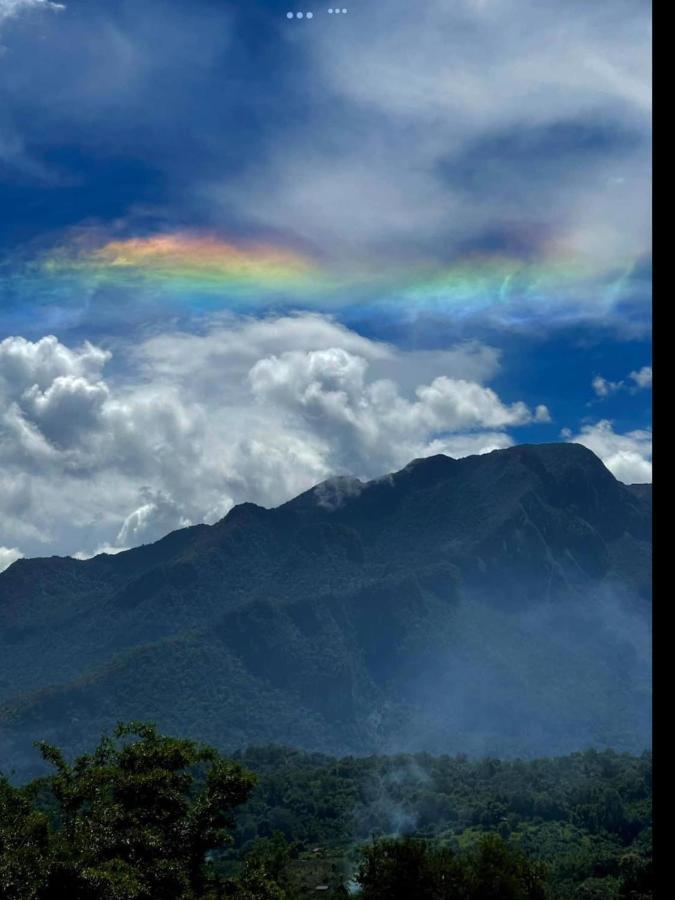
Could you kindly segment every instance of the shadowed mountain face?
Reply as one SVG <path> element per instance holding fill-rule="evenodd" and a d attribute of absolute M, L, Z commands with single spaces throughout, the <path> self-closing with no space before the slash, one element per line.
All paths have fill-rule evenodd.
<path fill-rule="evenodd" d="M 414 462 L 397 474 L 366 484 L 347 478 L 331 480 L 272 511 L 244 503 L 215 525 L 176 531 L 155 544 L 87 561 L 60 558 L 19 560 L 0 576 L 0 768 L 32 766 L 31 741 L 44 737 L 77 751 L 119 719 L 153 719 L 162 727 L 230 749 L 252 743 L 280 742 L 337 753 L 408 750 L 529 755 L 570 751 L 591 744 L 642 750 L 650 741 L 650 491 L 622 486 L 590 451 L 573 443 L 518 447 L 460 460 L 439 456 Z"/>

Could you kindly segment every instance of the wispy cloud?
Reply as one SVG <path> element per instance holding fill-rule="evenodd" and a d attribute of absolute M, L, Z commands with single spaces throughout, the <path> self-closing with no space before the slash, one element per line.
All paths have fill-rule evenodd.
<path fill-rule="evenodd" d="M 60 3 L 53 0 L 0 0 L 0 25 L 4 21 L 21 13 L 33 10 L 45 10 L 60 11 L 66 8 L 65 4 Z"/>
<path fill-rule="evenodd" d="M 0 87 L 21 154 L 35 165 L 65 144 L 77 147 L 77 171 L 87 189 L 86 213 L 78 219 L 116 220 L 111 239 L 163 235 L 193 225 L 226 241 L 237 235 L 292 247 L 349 276 L 339 303 L 360 302 L 361 285 L 353 272 L 395 272 L 384 284 L 382 311 L 391 299 L 415 314 L 460 314 L 488 306 L 498 321 L 511 326 L 528 320 L 625 324 L 648 318 L 649 278 L 643 267 L 650 254 L 650 25 L 647 7 L 631 0 L 602 9 L 573 0 L 555 5 L 517 1 L 412 4 L 396 0 L 383 5 L 368 1 L 338 24 L 316 16 L 311 28 L 298 29 L 263 7 L 187 7 L 178 3 L 156 4 L 87 4 L 68 17 L 68 35 L 46 34 L 39 58 L 6 72 Z M 137 192 L 110 191 L 107 184 L 125 185 L 137 177 Z M 140 175 L 119 170 L 120 160 L 144 167 Z M 52 214 L 67 217 L 68 203 Z"/>
<path fill-rule="evenodd" d="M 626 379 L 615 381 L 609 380 L 600 375 L 594 377 L 592 383 L 592 387 L 597 397 L 601 399 L 605 399 L 621 391 L 626 390 L 633 394 L 643 390 L 649 390 L 652 386 L 652 367 L 644 365 L 641 369 L 630 372 Z"/>

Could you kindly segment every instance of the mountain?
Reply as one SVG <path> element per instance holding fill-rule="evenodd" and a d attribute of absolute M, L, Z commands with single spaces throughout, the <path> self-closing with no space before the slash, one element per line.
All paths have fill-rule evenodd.
<path fill-rule="evenodd" d="M 174 532 L 154 544 L 85 561 L 57 557 L 18 560 L 0 576 L 0 768 L 32 766 L 31 741 L 48 738 L 75 752 L 119 719 L 152 719 L 164 728 L 209 741 L 227 750 L 253 743 L 284 743 L 337 754 L 412 750 L 523 755 L 563 752 L 590 745 L 642 750 L 650 735 L 650 491 L 620 484 L 590 451 L 575 443 L 521 446 L 457 460 L 442 455 L 414 461 L 397 474 L 366 483 L 346 477 L 327 481 L 274 510 L 242 503 L 214 526 L 201 525 Z"/>

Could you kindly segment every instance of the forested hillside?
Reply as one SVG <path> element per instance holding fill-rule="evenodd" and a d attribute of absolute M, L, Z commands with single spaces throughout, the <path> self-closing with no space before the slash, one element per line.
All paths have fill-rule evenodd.
<path fill-rule="evenodd" d="M 279 508 L 267 510 L 250 504 L 236 507 L 219 524 L 183 529 L 150 546 L 85 561 L 63 558 L 19 560 L 0 576 L 0 755 L 27 773 L 35 762 L 31 741 L 45 737 L 77 752 L 120 719 L 153 719 L 163 728 L 208 741 L 228 752 L 253 743 L 283 743 L 328 753 L 420 751 L 521 756 L 571 752 L 591 745 L 640 752 L 650 740 L 650 513 L 648 498 L 618 482 L 591 452 L 577 444 L 520 446 L 458 461 L 442 456 L 416 461 L 397 474 L 365 484 L 344 478 L 325 483 Z"/>
<path fill-rule="evenodd" d="M 346 860 L 355 867 L 360 857 L 357 847 L 376 838 L 414 836 L 460 852 L 475 847 L 486 834 L 498 834 L 509 847 L 523 851 L 527 857 L 545 863 L 551 896 L 558 898 L 644 896 L 624 892 L 631 877 L 650 884 L 652 843 L 651 816 L 652 763 L 650 753 L 635 756 L 591 750 L 560 758 L 510 762 L 489 758 L 473 761 L 466 758 L 422 754 L 381 757 L 332 759 L 283 748 L 260 748 L 234 756 L 239 763 L 258 774 L 258 783 L 249 801 L 237 814 L 236 857 L 251 851 L 256 841 L 280 832 L 285 839 L 331 861 L 342 873 Z M 303 862 L 297 861 L 295 870 L 302 871 Z"/>
<path fill-rule="evenodd" d="M 119 726 L 115 738 L 104 738 L 95 750 L 71 764 L 56 747 L 42 744 L 42 754 L 52 773 L 19 789 L 0 778 L 0 895 L 5 900 L 199 900 L 302 900 L 319 894 L 335 899 L 357 894 L 365 900 L 649 900 L 652 896 L 651 757 L 591 751 L 560 758 L 510 762 L 427 755 L 335 759 L 282 748 L 252 749 L 229 760 L 210 748 L 161 735 L 149 725 Z"/>

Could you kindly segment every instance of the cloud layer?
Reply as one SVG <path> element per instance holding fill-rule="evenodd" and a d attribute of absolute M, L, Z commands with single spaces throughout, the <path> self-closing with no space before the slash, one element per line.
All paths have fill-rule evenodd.
<path fill-rule="evenodd" d="M 374 477 L 427 453 L 465 454 L 553 436 L 542 399 L 559 398 L 566 438 L 587 444 L 625 482 L 651 478 L 651 435 L 641 428 L 652 374 L 646 349 L 625 358 L 620 338 L 646 343 L 650 289 L 651 30 L 649 9 L 642 1 L 541 3 L 534 0 L 364 1 L 347 17 L 316 16 L 300 28 L 267 0 L 238 4 L 87 0 L 56 16 L 37 12 L 62 5 L 44 0 L 0 0 L 0 205 L 10 212 L 0 220 L 0 338 L 0 366 L 0 565 L 18 553 L 115 551 L 192 522 L 213 521 L 242 499 L 272 505 L 335 473 Z M 622 407 L 620 434 L 609 418 L 578 423 L 592 377 L 596 401 Z M 509 354 L 525 334 L 511 383 L 501 376 L 499 345 Z M 612 353 L 578 352 L 614 341 Z M 271 318 L 237 319 L 232 311 Z"/>
<path fill-rule="evenodd" d="M 555 253 L 625 271 L 649 250 L 650 22 L 641 2 L 622 2 L 604 10 L 582 3 L 544 4 L 518 0 L 427 2 L 423 9 L 402 0 L 367 5 L 340 27 L 294 30 L 293 46 L 311 71 L 302 99 L 312 112 L 279 141 L 270 145 L 262 169 L 257 161 L 239 178 L 207 181 L 199 209 L 209 208 L 215 221 L 219 210 L 230 209 L 267 228 L 271 227 L 345 258 L 392 254 L 414 260 L 421 252 L 447 258 L 485 250 L 518 251 L 531 260 Z"/>
<path fill-rule="evenodd" d="M 114 353 L 88 343 L 69 348 L 52 336 L 33 342 L 17 337 L 0 342 L 0 465 L 1 543 L 33 555 L 40 552 L 91 553 L 102 547 L 116 549 L 156 539 L 168 531 L 197 521 L 216 521 L 236 502 L 251 500 L 266 505 L 276 504 L 334 474 L 377 477 L 419 456 L 442 451 L 458 456 L 511 445 L 511 429 L 550 419 L 544 405 L 531 410 L 523 401 L 506 402 L 484 383 L 499 371 L 499 353 L 479 343 L 464 343 L 444 351 L 406 351 L 360 336 L 324 316 L 305 315 L 271 320 L 225 319 L 199 334 L 166 331 L 135 346 L 119 346 Z"/>
<path fill-rule="evenodd" d="M 648 318 L 650 231 L 650 12 L 641 0 L 623 0 L 605 7 L 572 0 L 554 5 L 518 0 L 426 2 L 423 10 L 404 0 L 365 3 L 341 20 L 319 14 L 303 28 L 287 21 L 274 4 L 193 4 L 94 0 L 69 8 L 63 16 L 47 16 L 38 55 L 31 29 L 17 30 L 0 74 L 0 155 L 18 180 L 40 190 L 50 227 L 75 231 L 103 229 L 107 239 L 161 241 L 188 225 L 214 236 L 260 237 L 304 252 L 350 286 L 340 305 L 357 304 L 364 289 L 355 273 L 397 274 L 370 298 L 379 301 L 373 316 L 480 315 L 489 310 L 508 327 L 532 318 L 548 326 L 574 319 L 625 328 Z M 111 297 L 102 289 L 92 301 L 90 285 L 83 311 L 96 320 L 107 302 L 127 313 L 156 295 L 136 285 Z M 17 316 L 38 288 L 17 282 Z M 72 303 L 72 288 L 60 293 L 51 281 L 42 289 L 59 303 Z M 73 204 L 44 200 L 45 185 L 70 197 Z M 332 309 L 321 294 L 314 308 Z M 18 8 L 18 0 L 4 0 L 6 10 Z M 73 161 L 63 147 L 78 147 Z"/>

